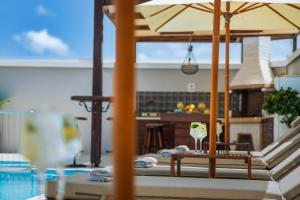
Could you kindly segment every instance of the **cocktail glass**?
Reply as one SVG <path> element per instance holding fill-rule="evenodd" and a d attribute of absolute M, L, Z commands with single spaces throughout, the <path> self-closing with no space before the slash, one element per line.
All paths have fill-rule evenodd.
<path fill-rule="evenodd" d="M 200 135 L 199 133 L 198 138 L 200 141 L 200 151 L 199 149 L 200 153 L 201 153 L 203 149 L 203 144 L 202 146 L 203 142 L 203 140 L 206 136 L 207 138 L 207 131 L 206 124 L 200 123 L 199 127 L 200 131 Z"/>
<path fill-rule="evenodd" d="M 220 136 L 223 131 L 222 129 L 222 125 L 223 124 L 217 123 L 217 142 L 219 142 L 220 144 L 221 140 Z"/>
<path fill-rule="evenodd" d="M 195 154 L 199 153 L 197 151 L 197 143 L 200 133 L 200 127 L 201 123 L 196 122 L 192 122 L 191 125 L 190 130 L 190 134 L 193 138 L 195 142 L 195 147 L 194 154 Z"/>

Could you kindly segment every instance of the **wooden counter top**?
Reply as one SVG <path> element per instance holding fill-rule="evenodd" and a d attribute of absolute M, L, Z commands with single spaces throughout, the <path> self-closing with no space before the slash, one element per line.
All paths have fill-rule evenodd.
<path fill-rule="evenodd" d="M 262 119 L 261 117 L 239 117 L 237 118 L 230 118 L 229 121 L 231 123 L 261 123 Z"/>
<path fill-rule="evenodd" d="M 195 113 L 162 113 L 160 117 L 136 117 L 137 120 L 157 120 L 179 122 L 179 121 L 186 122 L 197 121 L 204 122 L 208 122 L 209 120 L 209 115 L 203 115 Z M 257 123 L 261 123 L 262 121 L 263 120 L 267 118 L 272 118 L 272 116 L 268 116 L 270 117 L 238 117 L 230 118 L 230 123 L 233 124 L 242 124 Z M 218 118 L 218 120 L 224 122 L 224 118 Z"/>
<path fill-rule="evenodd" d="M 249 123 L 247 124 L 252 123 L 263 123 L 261 122 L 265 119 L 273 118 L 271 116 L 269 117 L 242 117 L 230 118 L 229 120 L 231 124 L 244 124 L 242 123 L 246 124 Z M 224 119 L 225 118 L 221 118 L 223 119 L 220 119 L 223 123 Z"/>
<path fill-rule="evenodd" d="M 161 120 L 161 117 L 136 117 L 136 120 L 150 120 L 148 121 L 155 120 Z"/>

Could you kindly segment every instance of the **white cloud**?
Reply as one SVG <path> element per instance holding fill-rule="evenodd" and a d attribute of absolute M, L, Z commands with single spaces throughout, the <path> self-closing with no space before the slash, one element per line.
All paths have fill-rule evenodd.
<path fill-rule="evenodd" d="M 33 52 L 38 54 L 51 53 L 57 55 L 64 56 L 62 55 L 67 55 L 69 51 L 69 47 L 68 46 L 64 41 L 59 38 L 49 34 L 47 29 L 44 29 L 39 31 L 35 31 L 31 30 L 17 35 L 13 36 L 13 39 L 20 44 L 25 48 Z"/>
<path fill-rule="evenodd" d="M 150 62 L 154 60 L 150 58 L 149 55 L 147 55 L 143 53 L 138 53 L 137 56 L 137 60 L 139 61 L 146 62 Z"/>
<path fill-rule="evenodd" d="M 53 17 L 57 15 L 53 12 L 49 10 L 45 7 L 42 5 L 37 5 L 35 11 L 36 9 L 36 13 L 41 16 L 46 16 Z"/>

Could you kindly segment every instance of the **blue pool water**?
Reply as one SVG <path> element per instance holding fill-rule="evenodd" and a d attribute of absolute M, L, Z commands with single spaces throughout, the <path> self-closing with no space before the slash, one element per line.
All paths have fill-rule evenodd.
<path fill-rule="evenodd" d="M 0 200 L 25 200 L 32 197 L 39 195 L 38 187 L 37 182 L 36 175 L 37 175 L 35 170 L 31 170 L 30 168 L 26 167 L 28 163 L 20 163 L 16 164 L 16 162 L 0 162 Z M 71 169 L 73 170 L 65 170 L 64 173 L 67 176 L 77 174 L 88 173 L 87 171 L 81 170 Z M 55 170 L 47 170 L 46 174 L 47 180 L 56 179 L 57 175 Z"/>

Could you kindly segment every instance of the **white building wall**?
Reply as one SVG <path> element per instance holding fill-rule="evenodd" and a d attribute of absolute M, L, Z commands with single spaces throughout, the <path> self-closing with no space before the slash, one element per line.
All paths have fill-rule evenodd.
<path fill-rule="evenodd" d="M 63 63 L 56 62 L 54 67 L 50 63 L 33 64 L 24 63 L 24 67 L 20 63 L 16 66 L 12 65 L 8 62 L 5 67 L 0 65 L 0 96 L 5 94 L 12 102 L 4 108 L 10 110 L 22 111 L 37 108 L 41 105 L 47 103 L 51 105 L 61 112 L 73 114 L 76 116 L 88 117 L 88 121 L 80 121 L 80 129 L 85 153 L 90 151 L 90 132 L 91 127 L 90 114 L 85 111 L 84 108 L 79 106 L 77 102 L 71 101 L 70 97 L 74 95 L 91 95 L 92 77 L 92 69 L 89 63 L 83 63 L 81 66 L 71 67 Z M 139 64 L 137 72 L 137 91 L 187 91 L 187 83 L 195 83 L 196 87 L 196 91 L 210 91 L 210 65 L 201 65 L 201 69 L 197 74 L 189 76 L 182 74 L 179 68 L 180 63 L 176 64 Z M 113 68 L 107 62 L 103 71 L 103 94 L 106 96 L 112 96 L 113 80 Z M 111 122 L 105 119 L 111 116 L 111 109 L 103 117 L 103 151 L 110 150 L 111 138 Z M 219 91 L 224 91 L 224 70 L 221 68 L 219 76 Z M 239 67 L 238 65 L 232 65 L 231 76 L 232 78 Z"/>

